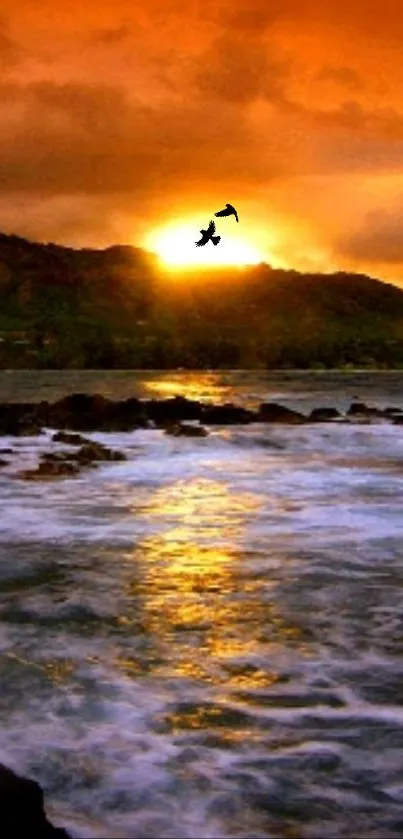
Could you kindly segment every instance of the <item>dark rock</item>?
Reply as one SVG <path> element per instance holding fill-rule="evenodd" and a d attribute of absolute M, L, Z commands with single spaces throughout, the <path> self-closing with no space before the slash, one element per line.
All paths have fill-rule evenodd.
<path fill-rule="evenodd" d="M 5 839 L 17 839 L 17 837 L 26 837 L 26 839 L 69 839 L 69 834 L 62 828 L 55 827 L 48 821 L 44 807 L 44 794 L 38 783 L 20 776 L 0 763 L 0 834 Z"/>
<path fill-rule="evenodd" d="M 37 436 L 43 433 L 42 429 L 38 426 L 32 425 L 21 425 L 16 427 L 13 433 L 13 436 L 20 437 L 24 437 Z"/>
<path fill-rule="evenodd" d="M 104 430 L 129 431 L 139 428 L 146 427 L 149 425 L 145 408 L 142 402 L 136 398 L 132 397 L 125 400 L 111 403 L 108 413 L 104 420 Z"/>
<path fill-rule="evenodd" d="M 226 403 L 222 405 L 212 406 L 203 406 L 203 409 L 201 418 L 204 423 L 210 425 L 216 425 L 248 424 L 256 420 L 257 416 L 254 412 L 231 403 Z"/>
<path fill-rule="evenodd" d="M 0 455 L 9 454 L 13 454 L 13 449 L 8 447 L 9 448 L 0 448 Z"/>
<path fill-rule="evenodd" d="M 362 417 L 367 418 L 378 417 L 382 417 L 383 413 L 382 411 L 376 408 L 372 408 L 361 402 L 352 402 L 347 412 L 347 417 Z"/>
<path fill-rule="evenodd" d="M 41 455 L 41 460 L 44 461 L 56 463 L 66 462 L 71 462 L 74 458 L 74 454 L 66 451 L 60 452 L 46 452 Z"/>
<path fill-rule="evenodd" d="M 66 397 L 49 406 L 47 410 L 47 420 L 48 424 L 60 428 L 69 428 L 75 430 L 94 430 L 103 428 L 105 421 L 112 404 L 110 400 L 98 394 L 92 395 L 78 393 Z"/>
<path fill-rule="evenodd" d="M 14 434 L 16 430 L 26 424 L 32 423 L 34 421 L 35 411 L 33 405 L 22 403 L 18 404 L 10 403 L 4 403 L 0 405 L 0 434 Z"/>
<path fill-rule="evenodd" d="M 208 436 L 207 430 L 201 426 L 195 426 L 182 423 L 173 423 L 168 425 L 165 429 L 165 433 L 174 436 L 200 437 L 204 437 Z"/>
<path fill-rule="evenodd" d="M 21 474 L 23 477 L 30 480 L 38 480 L 53 477 L 65 476 L 78 474 L 80 467 L 92 465 L 99 462 L 108 461 L 123 461 L 127 459 L 124 453 L 114 450 L 108 449 L 107 447 L 95 442 L 88 442 L 75 451 L 46 452 L 41 456 L 41 460 L 36 470 L 27 470 Z"/>
<path fill-rule="evenodd" d="M 199 401 L 193 400 L 189 400 L 181 396 L 175 396 L 175 397 L 162 400 L 150 400 L 142 403 L 148 418 L 157 424 L 164 424 L 168 422 L 172 422 L 184 420 L 200 420 L 203 412 L 203 406 Z"/>
<path fill-rule="evenodd" d="M 26 470 L 20 473 L 20 476 L 27 480 L 46 480 L 50 478 L 72 476 L 78 474 L 79 470 L 78 466 L 74 463 L 62 461 L 63 462 L 55 462 L 51 460 L 42 460 L 36 469 L 32 470 Z"/>
<path fill-rule="evenodd" d="M 77 393 L 66 397 L 49 406 L 46 410 L 46 420 L 47 424 L 57 428 L 85 431 L 103 430 L 108 431 L 124 431 L 147 426 L 148 422 L 143 405 L 138 399 L 133 398 L 115 402 L 98 394 L 90 395 Z"/>
<path fill-rule="evenodd" d="M 311 413 L 308 418 L 309 421 L 314 422 L 327 422 L 340 419 L 342 415 L 340 413 L 337 409 L 330 407 L 318 407 L 320 408 L 313 409 Z"/>
<path fill-rule="evenodd" d="M 38 414 L 38 410 L 39 406 L 31 403 L 4 403 L 0 405 L 0 434 L 4 435 L 23 436 L 28 436 L 40 434 L 42 422 Z"/>
<path fill-rule="evenodd" d="M 124 461 L 127 459 L 124 453 L 110 449 L 96 442 L 92 442 L 82 446 L 75 454 L 73 458 L 82 464 L 86 464 L 105 461 Z"/>
<path fill-rule="evenodd" d="M 0 467 L 7 466 L 9 463 L 10 462 L 4 459 L 5 458 L 0 458 Z"/>
<path fill-rule="evenodd" d="M 0 434 L 4 435 L 8 434 L 14 437 L 32 437 L 42 433 L 42 430 L 32 409 L 36 406 L 29 406 L 30 410 L 27 414 L 25 405 L 2 405 L 0 409 Z"/>
<path fill-rule="evenodd" d="M 60 431 L 55 433 L 52 438 L 54 442 L 59 442 L 64 443 L 70 445 L 84 445 L 92 442 L 81 435 L 74 433 L 64 431 Z"/>
<path fill-rule="evenodd" d="M 387 407 L 383 412 L 384 416 L 392 419 L 401 417 L 402 419 L 403 417 L 403 410 L 399 408 L 391 407 Z"/>
<path fill-rule="evenodd" d="M 304 423 L 308 420 L 305 416 L 298 412 L 276 403 L 262 403 L 259 408 L 258 415 L 258 421 L 261 422 L 273 423 L 292 424 L 300 424 Z"/>

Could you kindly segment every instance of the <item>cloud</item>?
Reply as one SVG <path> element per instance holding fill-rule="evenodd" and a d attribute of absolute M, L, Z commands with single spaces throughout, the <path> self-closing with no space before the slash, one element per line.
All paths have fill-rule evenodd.
<path fill-rule="evenodd" d="M 56 5 L 50 0 L 16 0 L 0 23 L 0 123 L 0 181 L 2 188 L 0 229 L 8 219 L 41 238 L 58 238 L 73 242 L 99 238 L 114 240 L 121 224 L 126 231 L 144 223 L 162 223 L 165 212 L 185 213 L 205 202 L 259 197 L 256 223 L 269 226 L 277 200 L 291 223 L 308 219 L 310 240 L 319 246 L 329 233 L 340 240 L 351 216 L 344 209 L 355 206 L 357 175 L 376 193 L 382 175 L 403 172 L 403 66 L 399 58 L 403 23 L 400 0 L 368 0 L 364 3 L 345 0 L 210 0 L 184 7 L 176 0 L 100 0 L 95 6 L 74 0 Z M 359 203 L 360 217 L 371 207 L 362 193 Z M 326 179 L 326 196 L 314 184 Z M 285 201 L 294 188 L 295 202 Z"/>
<path fill-rule="evenodd" d="M 346 88 L 354 90 L 362 88 L 363 84 L 359 74 L 356 70 L 348 66 L 342 66 L 324 65 L 316 76 L 319 81 L 329 81 Z"/>
<path fill-rule="evenodd" d="M 246 154 L 254 143 L 245 118 L 230 104 L 197 102 L 177 103 L 167 102 L 165 106 L 150 107 L 129 98 L 120 88 L 102 85 L 64 84 L 42 82 L 26 85 L 10 84 L 0 85 L 0 115 L 12 100 L 15 108 L 20 103 L 20 115 L 6 138 L 0 135 L 0 176 L 3 192 L 32 191 L 42 195 L 132 193 L 133 197 L 150 190 L 157 195 L 167 188 L 187 190 L 189 184 L 223 181 L 235 175 L 240 179 L 261 175 L 261 166 L 257 158 L 246 165 Z"/>
<path fill-rule="evenodd" d="M 386 265 L 403 264 L 403 200 L 400 206 L 392 210 L 379 209 L 367 213 L 364 222 L 361 227 L 341 237 L 337 244 L 337 250 L 343 256 L 355 261 Z"/>
<path fill-rule="evenodd" d="M 16 67 L 20 62 L 24 56 L 25 51 L 21 46 L 10 34 L 8 21 L 3 17 L 0 16 L 0 67 L 3 72 Z"/>
<path fill-rule="evenodd" d="M 217 16 L 217 20 L 225 30 L 231 34 L 238 33 L 246 37 L 251 34 L 257 34 L 260 38 L 266 30 L 273 26 L 278 21 L 288 17 L 293 11 L 292 4 L 279 0 L 271 0 L 271 3 L 266 0 L 249 0 L 249 3 L 242 0 L 234 0 L 230 4 L 226 4 L 221 7 Z"/>
<path fill-rule="evenodd" d="M 383 138 L 393 140 L 399 140 L 403 138 L 403 115 L 393 108 L 387 107 L 364 108 L 358 101 L 350 100 L 343 102 L 339 108 L 321 109 L 307 109 L 306 112 L 319 127 L 331 127 L 360 131 L 365 135 L 370 135 L 374 138 Z"/>
<path fill-rule="evenodd" d="M 269 55 L 268 45 L 258 36 L 249 41 L 245 36 L 236 38 L 225 33 L 219 36 L 194 63 L 194 81 L 199 93 L 203 96 L 234 103 L 247 104 L 262 96 L 274 102 L 283 100 L 285 83 L 289 73 L 289 67 L 285 61 Z"/>
<path fill-rule="evenodd" d="M 121 25 L 102 28 L 90 34 L 90 40 L 92 43 L 105 45 L 109 46 L 122 43 L 130 36 L 132 31 L 130 26 L 127 24 L 121 24 Z"/>

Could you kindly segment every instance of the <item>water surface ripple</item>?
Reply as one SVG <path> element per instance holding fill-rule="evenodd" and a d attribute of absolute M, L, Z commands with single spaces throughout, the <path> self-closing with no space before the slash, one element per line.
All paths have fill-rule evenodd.
<path fill-rule="evenodd" d="M 251 837 L 397 839 L 403 832 L 403 481 L 403 428 L 381 423 L 373 426 L 322 425 L 289 427 L 256 425 L 213 428 L 206 439 L 172 438 L 157 430 L 87 435 L 123 450 L 129 458 L 57 482 L 29 483 L 17 478 L 18 469 L 36 461 L 39 451 L 56 449 L 50 431 L 33 438 L 2 438 L 1 444 L 15 449 L 12 463 L 0 476 L 0 593 L 1 761 L 36 778 L 45 787 L 51 817 L 78 837 L 115 836 L 244 839 Z M 291 405 L 347 404 L 354 389 L 377 406 L 402 405 L 403 375 L 331 379 L 288 375 L 288 381 L 250 380 L 250 399 L 277 398 L 281 386 Z M 155 393 L 189 392 L 189 375 L 177 376 L 148 377 Z M 107 388 L 101 374 L 82 374 L 73 374 L 74 389 L 114 393 L 113 373 Z M 248 377 L 233 374 L 222 398 L 247 401 Z M 35 374 L 41 399 L 51 374 Z M 122 396 L 133 392 L 131 373 L 124 392 L 122 372 L 119 386 Z M 223 380 L 208 373 L 210 394 Z M 193 373 L 192 388 L 197 397 L 197 376 Z M 206 395 L 206 375 L 198 385 Z"/>

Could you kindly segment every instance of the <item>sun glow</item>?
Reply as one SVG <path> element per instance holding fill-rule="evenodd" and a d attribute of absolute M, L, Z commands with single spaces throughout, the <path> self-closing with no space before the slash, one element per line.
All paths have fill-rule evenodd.
<path fill-rule="evenodd" d="M 201 223 L 199 219 L 195 222 L 174 223 L 158 229 L 149 234 L 145 243 L 146 248 L 156 253 L 165 266 L 173 269 L 186 268 L 196 268 L 202 266 L 216 267 L 253 265 L 264 261 L 264 256 L 257 246 L 246 240 L 245 236 L 237 232 L 228 232 L 229 225 L 227 219 L 225 225 L 221 222 L 216 232 L 222 237 L 218 245 L 214 246 L 211 241 L 202 247 L 196 247 L 195 243 L 200 237 L 199 229 L 208 227 L 209 219 Z"/>

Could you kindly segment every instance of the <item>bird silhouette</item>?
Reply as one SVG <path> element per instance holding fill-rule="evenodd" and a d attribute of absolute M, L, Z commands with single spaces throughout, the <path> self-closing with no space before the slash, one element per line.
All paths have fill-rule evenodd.
<path fill-rule="evenodd" d="M 208 230 L 201 229 L 200 232 L 202 235 L 201 239 L 195 243 L 198 247 L 206 245 L 208 241 L 212 241 L 214 245 L 218 244 L 221 238 L 221 237 L 217 235 L 213 235 L 216 229 L 214 220 L 211 220 L 207 229 Z"/>
<path fill-rule="evenodd" d="M 215 213 L 216 218 L 217 217 L 224 217 L 232 215 L 236 216 L 235 217 L 237 222 L 239 222 L 239 220 L 238 215 L 236 210 L 231 204 L 227 203 L 225 208 L 224 209 L 220 211 Z"/>

